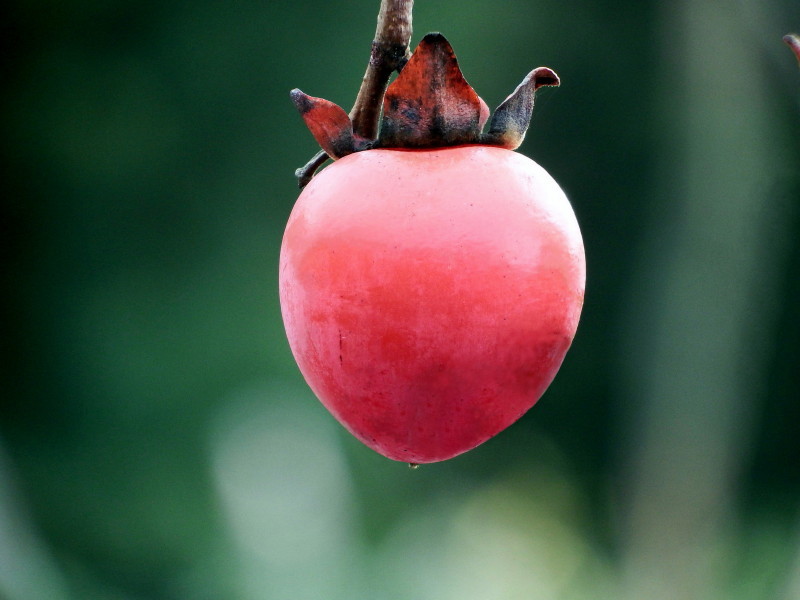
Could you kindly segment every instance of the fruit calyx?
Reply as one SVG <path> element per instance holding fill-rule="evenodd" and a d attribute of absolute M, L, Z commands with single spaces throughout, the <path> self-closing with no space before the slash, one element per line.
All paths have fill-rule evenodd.
<path fill-rule="evenodd" d="M 429 148 L 471 144 L 491 145 L 513 150 L 522 143 L 530 123 L 536 90 L 543 86 L 559 86 L 557 74 L 547 67 L 539 67 L 530 72 L 517 87 L 498 107 L 489 121 L 489 108 L 464 78 L 451 45 L 441 33 L 430 33 L 423 38 L 394 82 L 389 85 L 383 99 L 383 113 L 377 140 L 366 139 L 356 134 L 350 117 L 341 107 L 325 99 L 309 96 L 297 89 L 291 91 L 291 98 L 312 134 L 325 152 L 334 160 L 352 153 L 373 148 Z M 488 130 L 483 131 L 488 120 Z"/>

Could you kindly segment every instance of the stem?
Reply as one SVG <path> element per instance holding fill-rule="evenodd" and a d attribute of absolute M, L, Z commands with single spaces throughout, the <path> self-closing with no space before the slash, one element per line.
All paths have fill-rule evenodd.
<path fill-rule="evenodd" d="M 410 56 L 409 44 L 412 31 L 412 16 L 413 0 L 381 0 L 375 37 L 372 44 L 370 60 L 350 116 L 353 124 L 355 134 L 368 139 L 377 138 L 381 104 L 392 71 L 401 70 Z"/>
<path fill-rule="evenodd" d="M 376 29 L 368 65 L 353 107 L 350 113 L 354 134 L 370 140 L 377 138 L 382 101 L 392 72 L 401 70 L 410 56 L 409 44 L 412 32 L 412 18 L 413 0 L 381 0 Z M 316 171 L 328 158 L 325 152 L 321 150 L 307 164 L 294 171 L 301 189 L 310 181 Z"/>

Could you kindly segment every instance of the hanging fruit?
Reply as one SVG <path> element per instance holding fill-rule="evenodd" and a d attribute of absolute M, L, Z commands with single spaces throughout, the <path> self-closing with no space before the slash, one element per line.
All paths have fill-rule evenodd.
<path fill-rule="evenodd" d="M 581 235 L 573 210 L 560 187 L 540 165 L 516 152 L 528 128 L 537 88 L 560 84 L 555 72 L 544 67 L 533 70 L 490 117 L 488 108 L 463 77 L 452 48 L 441 34 L 429 34 L 422 40 L 384 95 L 379 133 L 375 138 L 360 136 L 348 114 L 336 104 L 293 90 L 293 101 L 321 148 L 335 161 L 311 179 L 294 205 L 283 239 L 280 261 L 280 300 L 288 341 L 303 376 L 322 403 L 357 439 L 388 458 L 414 464 L 446 460 L 478 446 L 516 421 L 537 402 L 554 378 L 575 335 L 584 298 L 585 262 Z"/>

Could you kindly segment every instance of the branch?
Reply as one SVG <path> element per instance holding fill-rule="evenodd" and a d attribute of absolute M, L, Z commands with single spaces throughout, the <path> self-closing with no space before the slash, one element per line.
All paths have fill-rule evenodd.
<path fill-rule="evenodd" d="M 381 106 L 389 79 L 393 71 L 400 71 L 407 61 L 410 55 L 409 45 L 412 32 L 412 16 L 413 0 L 381 0 L 375 36 L 372 45 L 370 59 L 355 102 L 350 114 L 355 135 L 371 140 L 377 138 Z M 306 165 L 294 171 L 301 189 L 310 181 L 316 171 L 329 158 L 324 151 L 319 151 Z"/>

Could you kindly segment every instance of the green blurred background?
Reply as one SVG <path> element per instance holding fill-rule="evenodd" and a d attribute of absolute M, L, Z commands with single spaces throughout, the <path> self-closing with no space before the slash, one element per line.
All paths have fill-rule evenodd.
<path fill-rule="evenodd" d="M 0 596 L 3 600 L 354 599 L 800 599 L 800 116 L 800 69 L 780 37 L 800 26 L 797 0 L 639 2 L 416 0 L 413 44 L 427 31 L 442 30 L 455 48 L 466 76 L 490 106 L 496 106 L 533 66 L 546 65 L 560 73 L 562 88 L 542 90 L 523 152 L 547 168 L 569 195 L 584 232 L 589 272 L 585 310 L 576 340 L 555 383 L 536 407 L 510 429 L 465 456 L 412 471 L 367 449 L 344 432 L 307 390 L 284 340 L 277 294 L 277 263 L 282 230 L 297 193 L 293 172 L 317 150 L 287 96 L 293 86 L 350 107 L 365 68 L 379 0 L 280 2 L 60 2 L 12 1 L 2 9 L 3 259 L 3 377 L 0 422 Z"/>

